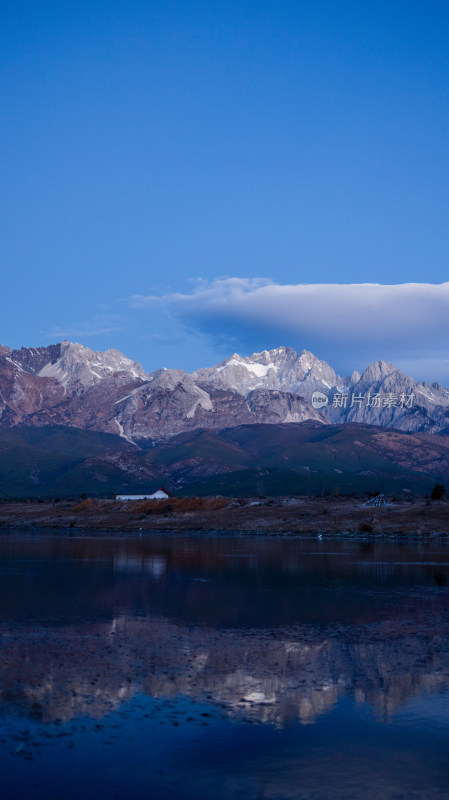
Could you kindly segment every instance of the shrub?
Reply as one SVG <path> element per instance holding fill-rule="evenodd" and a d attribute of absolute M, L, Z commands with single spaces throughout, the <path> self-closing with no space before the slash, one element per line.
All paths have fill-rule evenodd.
<path fill-rule="evenodd" d="M 362 533 L 369 533 L 373 532 L 373 527 L 370 523 L 366 522 L 362 522 L 359 526 L 359 532 Z"/>
<path fill-rule="evenodd" d="M 436 482 L 435 485 L 432 490 L 431 497 L 432 500 L 439 500 L 443 498 L 445 496 L 446 492 L 445 486 Z"/>

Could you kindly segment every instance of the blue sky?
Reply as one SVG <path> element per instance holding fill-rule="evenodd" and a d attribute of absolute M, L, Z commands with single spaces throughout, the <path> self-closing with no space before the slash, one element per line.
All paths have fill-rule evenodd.
<path fill-rule="evenodd" d="M 220 360 L 234 350 L 244 353 L 282 345 L 311 349 L 343 373 L 379 357 L 400 364 L 415 376 L 449 383 L 449 304 L 447 292 L 449 243 L 449 9 L 446 2 L 249 2 L 45 2 L 4 1 L 0 10 L 1 192 L 2 343 L 14 347 L 46 344 L 67 338 L 100 350 L 115 346 L 151 370 L 163 365 L 191 369 Z M 347 284 L 416 285 L 379 293 L 365 286 L 362 297 Z M 311 294 L 301 290 L 302 284 L 320 285 Z"/>

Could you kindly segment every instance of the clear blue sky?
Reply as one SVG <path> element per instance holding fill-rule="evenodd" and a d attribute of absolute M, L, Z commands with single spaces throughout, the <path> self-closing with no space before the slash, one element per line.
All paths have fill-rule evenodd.
<path fill-rule="evenodd" d="M 343 370 L 351 355 L 341 358 L 330 333 L 327 342 L 294 330 L 283 332 L 260 319 L 250 334 L 229 317 L 211 328 L 191 314 L 187 318 L 171 300 L 139 305 L 128 300 L 134 295 L 157 296 L 196 293 L 195 277 L 211 282 L 226 275 L 243 279 L 265 278 L 279 284 L 443 282 L 449 278 L 449 7 L 447 2 L 369 2 L 346 0 L 203 2 L 113 2 L 26 2 L 3 0 L 0 11 L 1 191 L 2 344 L 36 346 L 67 338 L 100 350 L 116 346 L 151 370 L 162 365 L 190 368 L 218 361 L 233 348 L 245 352 L 283 344 L 313 349 Z M 438 352 L 423 351 L 420 360 L 449 358 L 440 342 Z M 377 358 L 414 358 L 412 352 L 378 352 Z M 353 366 L 364 366 L 365 353 L 356 351 Z"/>

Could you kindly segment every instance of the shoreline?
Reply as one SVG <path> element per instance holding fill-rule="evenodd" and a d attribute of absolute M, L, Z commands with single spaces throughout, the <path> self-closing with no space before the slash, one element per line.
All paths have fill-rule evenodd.
<path fill-rule="evenodd" d="M 89 498 L 78 501 L 40 502 L 1 502 L 0 507 L 0 534 L 13 530 L 24 533 L 53 532 L 63 535 L 173 535 L 206 536 L 221 535 L 258 536 L 290 538 L 338 538 L 367 541 L 378 540 L 449 540 L 449 503 L 445 501 L 430 502 L 422 497 L 411 501 L 399 501 L 383 507 L 368 506 L 352 498 L 290 498 L 172 498 L 168 501 L 121 501 Z"/>
<path fill-rule="evenodd" d="M 396 534 L 380 532 L 376 534 L 362 534 L 355 531 L 328 531 L 304 533 L 248 530 L 239 531 L 235 530 L 206 529 L 202 530 L 194 529 L 189 530 L 169 529 L 149 529 L 141 532 L 135 530 L 95 529 L 41 528 L 13 526 L 9 527 L 0 527 L 0 540 L 11 535 L 26 538 L 34 537 L 63 538 L 84 538 L 123 539 L 139 537 L 143 539 L 156 538 L 200 538 L 205 539 L 224 538 L 237 538 L 246 539 L 257 538 L 302 541 L 338 542 L 371 543 L 377 542 L 434 544 L 439 542 L 443 544 L 449 543 L 449 532 L 434 532 L 427 534 L 408 533 Z"/>

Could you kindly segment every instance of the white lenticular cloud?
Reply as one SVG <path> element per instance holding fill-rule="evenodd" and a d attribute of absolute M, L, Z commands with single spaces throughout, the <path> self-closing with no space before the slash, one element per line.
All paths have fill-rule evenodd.
<path fill-rule="evenodd" d="M 314 349 L 324 358 L 344 349 L 348 351 L 348 363 L 363 360 L 403 358 L 409 360 L 433 358 L 437 361 L 448 358 L 449 312 L 449 284 L 411 283 L 385 285 L 372 283 L 352 284 L 297 284 L 283 285 L 264 278 L 223 278 L 212 281 L 198 280 L 190 293 L 172 293 L 160 297 L 136 295 L 128 301 L 134 307 L 162 306 L 187 328 L 223 339 L 227 336 L 235 341 L 263 343 L 264 334 L 267 341 Z"/>
<path fill-rule="evenodd" d="M 266 279 L 223 278 L 211 282 L 199 281 L 191 294 L 174 293 L 161 296 L 134 295 L 129 302 L 134 307 L 161 305 L 169 306 L 176 315 L 194 324 L 197 317 L 199 326 L 205 318 L 218 316 L 223 321 L 240 321 L 244 324 L 252 323 L 299 333 L 306 330 L 336 337 L 340 340 L 352 339 L 356 331 L 358 337 L 371 341 L 374 335 L 384 340 L 391 336 L 419 342 L 421 337 L 436 334 L 443 337 L 449 330 L 449 282 L 441 284 L 414 283 L 390 285 L 372 284 L 304 284 L 280 285 Z"/>

